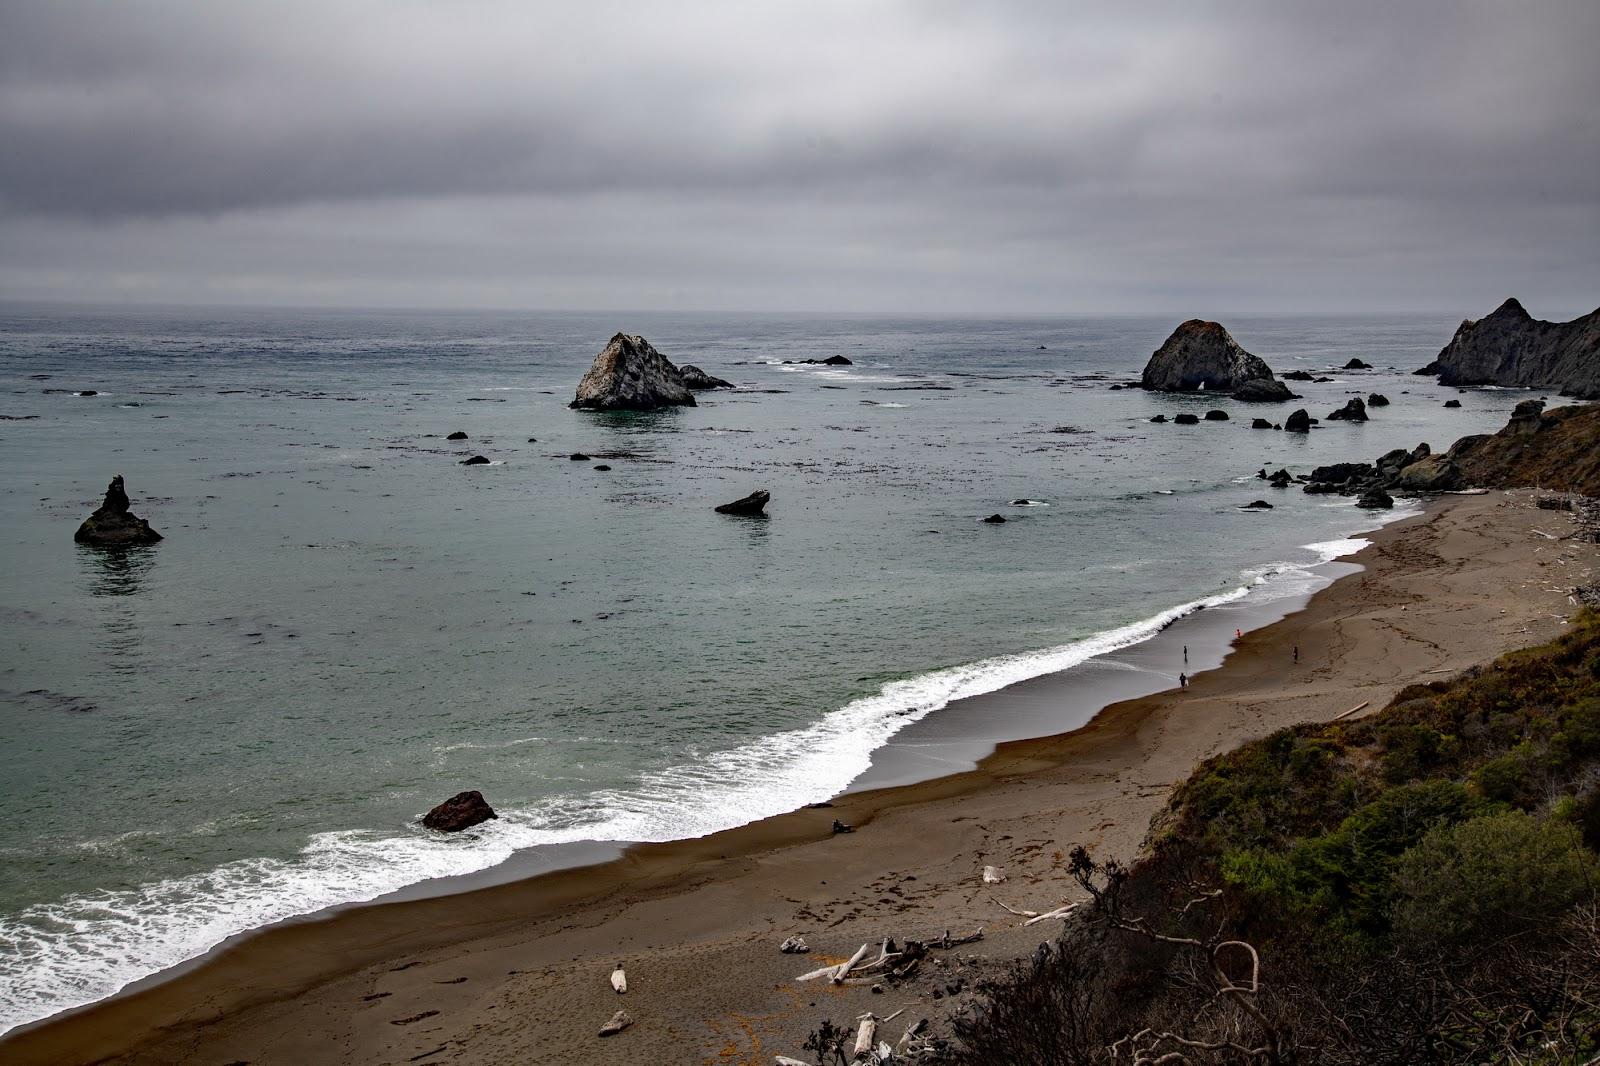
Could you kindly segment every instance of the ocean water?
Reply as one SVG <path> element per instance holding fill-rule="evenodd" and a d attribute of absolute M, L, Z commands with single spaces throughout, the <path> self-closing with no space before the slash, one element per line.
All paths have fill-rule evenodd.
<path fill-rule="evenodd" d="M 1522 393 L 1486 389 L 1459 394 L 1408 374 L 1447 342 L 1457 321 L 1439 316 L 1227 316 L 1234 337 L 1278 370 L 1328 371 L 1334 382 L 1296 385 L 1306 400 L 1280 407 L 1120 390 L 1181 317 L 959 318 L 136 311 L 0 307 L 0 507 L 8 539 L 0 589 L 0 1029 L 100 998 L 252 927 L 439 877 L 487 869 L 531 848 L 580 841 L 658 841 L 705 834 L 826 798 L 848 787 L 894 733 L 962 696 L 995 690 L 1139 640 L 1191 607 L 1289 588 L 1308 567 L 1358 547 L 1348 536 L 1375 523 L 1344 499 L 1272 490 L 1251 475 L 1261 466 L 1295 471 L 1497 428 Z M 737 383 L 690 408 L 646 415 L 575 413 L 564 406 L 592 357 L 617 329 L 642 333 L 667 355 Z M 115 472 L 165 542 L 110 555 L 71 541 Z M 1394 401 L 1364 425 L 1329 423 L 1306 437 L 1248 429 L 1252 415 L 1280 419 L 1302 404 L 1317 416 L 1375 390 Z M 415 822 L 432 804 L 464 788 L 482 789 L 502 819 L 453 838 L 425 833 Z M 762 486 L 773 493 L 767 520 L 718 516 L 711 508 Z M 1218 406 L 1233 420 L 1190 427 L 1149 424 L 1150 415 Z M 1331 370 L 1355 355 L 1381 368 L 1364 374 Z M 839 353 L 854 366 L 783 365 Z M 1263 514 L 1238 509 L 1258 497 L 1277 505 Z"/>

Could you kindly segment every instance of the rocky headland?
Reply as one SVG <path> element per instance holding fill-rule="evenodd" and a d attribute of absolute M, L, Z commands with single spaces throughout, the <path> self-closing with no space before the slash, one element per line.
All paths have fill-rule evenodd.
<path fill-rule="evenodd" d="M 1142 374 L 1140 385 L 1147 390 L 1170 392 L 1218 392 L 1231 394 L 1235 399 L 1254 402 L 1277 402 L 1296 398 L 1263 360 L 1243 349 L 1219 323 L 1195 319 L 1182 323 L 1150 358 Z"/>
<path fill-rule="evenodd" d="M 1415 372 L 1438 376 L 1439 384 L 1456 386 L 1491 385 L 1548 389 L 1581 399 L 1600 399 L 1600 308 L 1571 322 L 1557 323 L 1534 319 L 1514 297 L 1483 319 L 1464 321 L 1435 361 Z"/>

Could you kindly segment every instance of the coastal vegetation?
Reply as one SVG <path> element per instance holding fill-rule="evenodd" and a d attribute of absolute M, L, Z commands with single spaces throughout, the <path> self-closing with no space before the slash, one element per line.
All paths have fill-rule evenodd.
<path fill-rule="evenodd" d="M 957 1023 L 953 1062 L 1106 1063 L 1585 1063 L 1600 1050 L 1600 627 L 1600 613 L 1585 609 L 1558 640 L 1508 655 L 1448 682 L 1409 685 L 1382 711 L 1364 718 L 1292 727 L 1208 760 L 1181 785 L 1150 830 L 1143 859 L 1129 867 L 1074 849 L 1066 868 L 1088 899 L 1059 939 L 988 988 L 983 1009 Z"/>

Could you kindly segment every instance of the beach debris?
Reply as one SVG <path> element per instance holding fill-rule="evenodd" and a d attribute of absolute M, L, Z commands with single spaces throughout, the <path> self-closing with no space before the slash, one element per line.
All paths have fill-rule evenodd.
<path fill-rule="evenodd" d="M 610 983 L 617 994 L 625 994 L 627 990 L 627 978 L 622 963 L 618 962 L 610 977 Z"/>
<path fill-rule="evenodd" d="M 1078 903 L 1071 903 L 1045 913 L 1039 914 L 1024 921 L 1023 926 L 1027 927 L 1043 921 L 1054 919 L 1063 919 L 1070 915 L 1079 905 Z"/>
<path fill-rule="evenodd" d="M 909 1050 L 910 1042 L 928 1028 L 929 1023 L 927 1018 L 921 1018 L 906 1028 L 896 1046 L 897 1051 L 902 1052 Z"/>
<path fill-rule="evenodd" d="M 985 884 L 998 884 L 1004 882 L 1006 878 L 1003 872 L 998 867 L 991 865 L 987 865 L 983 867 L 982 875 L 982 879 Z"/>
<path fill-rule="evenodd" d="M 775 1066 L 811 1066 L 813 1065 L 802 1060 L 796 1059 L 783 1055 L 775 1055 Z"/>
<path fill-rule="evenodd" d="M 1030 918 L 1038 916 L 1039 912 L 1031 910 L 1013 908 L 992 896 L 990 898 L 993 903 L 1012 914 L 1021 917 Z"/>
<path fill-rule="evenodd" d="M 1335 716 L 1331 721 L 1338 721 L 1348 717 L 1360 711 L 1370 705 L 1371 700 L 1367 700 Z"/>
<path fill-rule="evenodd" d="M 605 1037 L 617 1035 L 633 1024 L 633 1019 L 624 1010 L 617 1010 L 610 1019 L 598 1032 L 598 1036 Z"/>
<path fill-rule="evenodd" d="M 846 976 L 867 954 L 869 950 L 869 944 L 863 943 L 860 947 L 846 962 L 839 965 L 829 979 L 836 985 L 840 984 L 844 981 Z"/>
<path fill-rule="evenodd" d="M 765 489 L 758 489 L 747 496 L 735 501 L 714 507 L 717 513 L 740 516 L 765 516 L 764 508 L 770 500 L 770 492 Z"/>
<path fill-rule="evenodd" d="M 835 818 L 832 823 L 831 831 L 835 834 L 854 833 L 854 827 Z"/>
<path fill-rule="evenodd" d="M 780 952 L 788 954 L 802 954 L 809 953 L 810 949 L 802 937 L 797 935 L 786 938 L 780 945 Z"/>
<path fill-rule="evenodd" d="M 853 1058 L 859 1059 L 872 1053 L 874 1045 L 878 1021 L 874 1014 L 869 1012 L 860 1016 L 857 1037 L 853 1051 Z"/>
<path fill-rule="evenodd" d="M 74 536 L 76 542 L 98 547 L 115 548 L 152 544 L 164 538 L 150 527 L 148 522 L 130 512 L 130 502 L 125 490 L 123 476 L 118 473 L 109 484 L 101 506 L 80 525 Z"/>
<path fill-rule="evenodd" d="M 457 832 L 499 817 L 478 790 L 470 790 L 459 793 L 430 810 L 422 819 L 423 827 L 442 832 Z"/>

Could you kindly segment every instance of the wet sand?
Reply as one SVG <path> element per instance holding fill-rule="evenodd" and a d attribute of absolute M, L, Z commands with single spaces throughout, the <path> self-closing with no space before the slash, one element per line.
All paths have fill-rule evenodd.
<path fill-rule="evenodd" d="M 13 1034 L 0 1047 L 7 1063 L 146 1062 L 770 1063 L 774 1054 L 799 1055 L 804 1035 L 826 1016 L 841 1024 L 864 1012 L 908 1011 L 885 1029 L 890 1040 L 919 1016 L 939 1022 L 970 999 L 970 983 L 1052 936 L 1049 923 L 1027 928 L 993 901 L 1041 911 L 1069 896 L 1060 858 L 1077 842 L 1104 856 L 1132 857 L 1171 787 L 1205 757 L 1294 722 L 1329 719 L 1364 702 L 1375 711 L 1405 684 L 1447 677 L 1505 651 L 1554 636 L 1574 611 L 1566 590 L 1595 580 L 1597 546 L 1545 538 L 1571 531 L 1570 515 L 1534 509 L 1529 491 L 1438 501 L 1422 516 L 1384 529 L 1354 561 L 1364 567 L 1316 594 L 1304 608 L 1236 640 L 1222 610 L 1204 611 L 1103 669 L 1134 674 L 1145 689 L 1181 668 L 1176 649 L 1190 644 L 1192 685 L 1116 702 L 1070 733 L 1004 744 L 970 770 L 900 787 L 852 790 L 827 809 L 803 810 L 697 840 L 632 847 L 613 861 L 457 894 L 352 908 L 242 936 L 185 971 Z M 862 942 L 972 931 L 982 926 L 984 940 L 940 955 L 915 981 L 887 989 L 793 982 L 794 975 L 848 956 Z M 1095 697 L 1081 673 L 1025 683 L 960 710 L 1079 719 Z M 979 731 L 963 733 L 958 714 L 943 725 L 947 735 L 908 736 L 878 770 L 883 781 L 916 774 L 916 759 L 964 766 Z M 636 1020 L 621 1036 L 600 1041 L 597 1029 L 620 1006 Z M 777 943 L 798 932 L 813 946 L 810 956 L 781 956 Z M 627 996 L 613 994 L 606 978 L 620 959 L 630 973 Z M 1002 866 L 1008 880 L 993 887 L 980 882 L 984 864 Z M 828 832 L 835 817 L 858 827 L 846 836 Z"/>

